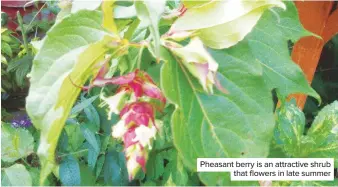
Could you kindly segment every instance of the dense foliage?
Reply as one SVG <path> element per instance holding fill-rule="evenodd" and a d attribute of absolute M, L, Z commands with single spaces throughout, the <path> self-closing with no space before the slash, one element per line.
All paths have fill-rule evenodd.
<path fill-rule="evenodd" d="M 2 185 L 204 185 L 259 185 L 258 181 L 247 182 L 231 181 L 229 173 L 196 173 L 196 159 L 203 157 L 245 158 L 252 157 L 282 157 L 335 158 L 335 167 L 338 167 L 338 101 L 333 102 L 322 109 L 308 129 L 304 114 L 293 102 L 286 99 L 292 93 L 303 93 L 313 97 L 316 104 L 321 104 L 321 97 L 308 83 L 301 69 L 291 60 L 288 44 L 313 34 L 303 28 L 299 20 L 297 10 L 293 2 L 283 2 L 279 0 L 249 1 L 141 1 L 64 1 L 58 4 L 60 8 L 54 24 L 41 40 L 23 45 L 24 52 L 19 53 L 17 62 L 9 63 L 8 73 L 22 66 L 26 66 L 15 72 L 16 85 L 23 87 L 29 70 L 29 91 L 26 101 L 26 109 L 34 128 L 26 116 L 10 123 L 3 123 L 1 127 L 2 154 L 1 159 L 4 166 Z M 5 44 L 2 48 L 2 63 L 6 63 L 19 44 L 8 30 L 2 30 Z M 297 181 L 274 182 L 275 185 L 336 185 L 338 180 L 326 183 Z M 278 96 L 279 102 L 278 108 L 273 101 L 273 93 Z"/>

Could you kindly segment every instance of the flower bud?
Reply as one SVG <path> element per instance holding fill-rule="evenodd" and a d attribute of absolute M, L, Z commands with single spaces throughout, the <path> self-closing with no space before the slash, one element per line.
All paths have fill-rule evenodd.
<path fill-rule="evenodd" d="M 126 155 L 127 167 L 128 172 L 129 176 L 129 180 L 132 180 L 140 169 L 142 168 L 143 171 L 146 172 L 146 160 L 148 159 L 148 155 L 146 151 L 138 144 L 134 144 L 134 145 L 128 147 L 125 152 Z"/>
<path fill-rule="evenodd" d="M 209 93 L 213 93 L 213 86 L 215 83 L 215 75 L 218 69 L 218 65 L 204 47 L 202 42 L 199 38 L 195 37 L 196 38 L 192 38 L 189 44 L 183 47 L 170 47 L 170 50 L 176 55 L 181 58 L 184 65 L 189 71 L 193 76 L 197 78 L 205 91 Z"/>
<path fill-rule="evenodd" d="M 116 138 L 119 139 L 117 138 L 122 138 L 124 134 L 128 131 L 128 129 L 125 124 L 124 120 L 120 120 L 117 124 L 112 127 L 112 137 Z"/>

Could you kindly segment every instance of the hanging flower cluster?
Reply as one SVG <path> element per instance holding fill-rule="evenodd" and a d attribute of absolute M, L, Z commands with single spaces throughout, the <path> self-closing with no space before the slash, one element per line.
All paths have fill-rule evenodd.
<path fill-rule="evenodd" d="M 95 78 L 90 86 L 83 88 L 86 90 L 96 86 L 101 87 L 108 84 L 114 84 L 119 86 L 115 95 L 106 97 L 101 95 L 102 102 L 101 106 L 108 106 L 109 110 L 108 115 L 109 120 L 112 113 L 120 115 L 120 121 L 112 127 L 112 137 L 123 140 L 124 146 L 124 150 L 127 162 L 127 167 L 130 180 L 134 178 L 139 169 L 143 169 L 144 172 L 149 150 L 152 148 L 152 142 L 155 138 L 156 134 L 158 130 L 155 123 L 155 114 L 156 110 L 162 110 L 166 102 L 166 100 L 161 91 L 155 84 L 151 78 L 146 72 L 139 70 L 130 73 L 123 76 L 110 78 L 103 78 L 106 71 L 106 67 L 103 67 Z"/>

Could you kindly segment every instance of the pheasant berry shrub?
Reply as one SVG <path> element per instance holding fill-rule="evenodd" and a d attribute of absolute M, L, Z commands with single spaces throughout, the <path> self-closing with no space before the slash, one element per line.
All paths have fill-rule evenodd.
<path fill-rule="evenodd" d="M 324 157 L 328 154 L 337 159 L 335 149 L 325 152 L 314 153 L 310 150 L 321 150 L 322 146 L 336 147 L 336 142 L 328 141 L 337 137 L 333 126 L 337 109 L 335 103 L 323 111 L 306 138 L 311 138 L 314 144 L 303 146 L 303 150 L 286 140 L 290 135 L 294 139 L 304 134 L 284 134 L 279 130 L 289 128 L 291 122 L 297 121 L 301 127 L 304 120 L 293 120 L 284 116 L 290 112 L 298 111 L 293 117 L 302 113 L 284 101 L 290 94 L 301 93 L 314 97 L 320 102 L 320 96 L 311 88 L 299 66 L 292 61 L 288 49 L 288 42 L 297 42 L 300 38 L 313 35 L 301 25 L 296 7 L 293 2 L 280 0 L 188 1 L 145 0 L 125 1 L 100 0 L 87 2 L 85 7 L 82 1 L 61 1 L 56 22 L 43 39 L 34 45 L 37 51 L 29 77 L 30 87 L 26 103 L 26 110 L 33 125 L 39 132 L 39 145 L 36 150 L 41 168 L 38 173 L 40 185 L 46 185 L 53 174 L 62 185 L 110 185 L 167 185 L 171 186 L 196 185 L 226 186 L 237 185 L 259 185 L 259 181 L 231 181 L 229 173 L 216 172 L 210 173 L 196 173 L 197 158 L 249 158 L 294 156 L 301 152 L 301 157 Z M 281 103 L 277 111 L 271 93 L 275 89 Z M 326 135 L 315 139 L 322 131 Z M 326 143 L 315 142 L 320 139 Z"/>

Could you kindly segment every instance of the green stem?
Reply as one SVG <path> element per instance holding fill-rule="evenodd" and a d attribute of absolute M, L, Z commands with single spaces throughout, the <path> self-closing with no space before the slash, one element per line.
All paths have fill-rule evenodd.
<path fill-rule="evenodd" d="M 17 11 L 17 18 L 22 34 L 23 41 L 24 45 L 24 47 L 27 53 L 29 53 L 30 52 L 28 46 L 27 38 L 25 29 L 24 29 L 22 16 L 21 16 L 19 11 Z"/>
<path fill-rule="evenodd" d="M 137 59 L 138 57 L 137 62 L 137 68 L 140 69 L 141 67 L 141 61 L 144 48 L 144 46 L 143 44 L 139 51 L 138 55 Z"/>

